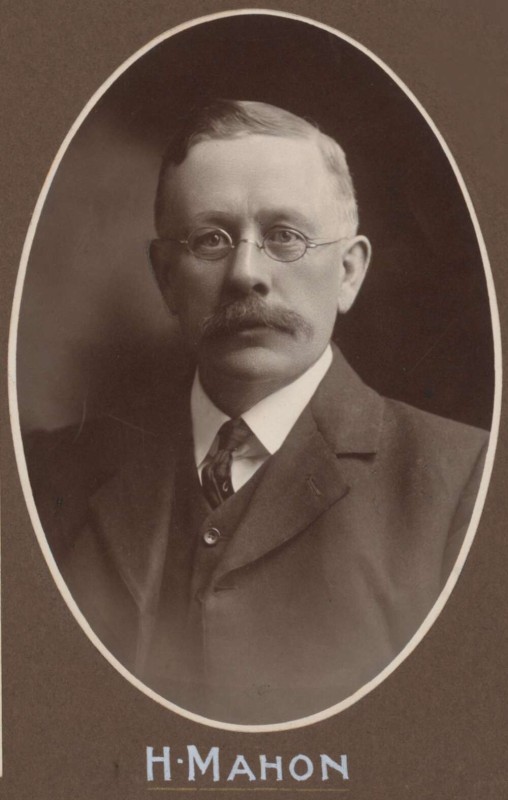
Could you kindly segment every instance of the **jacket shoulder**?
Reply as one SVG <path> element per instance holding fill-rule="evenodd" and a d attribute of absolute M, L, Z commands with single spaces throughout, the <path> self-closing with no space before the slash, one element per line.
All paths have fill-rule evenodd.
<path fill-rule="evenodd" d="M 385 410 L 383 421 L 383 429 L 386 435 L 400 441 L 407 450 L 415 449 L 434 455 L 437 460 L 449 460 L 456 464 L 458 459 L 466 463 L 474 462 L 485 449 L 489 440 L 489 431 L 430 413 L 398 401 L 384 398 Z"/>
<path fill-rule="evenodd" d="M 38 514 L 50 546 L 57 560 L 73 542 L 75 536 L 85 523 L 90 498 L 116 474 L 128 464 L 147 463 L 156 449 L 160 447 L 162 433 L 153 426 L 139 424 L 138 420 L 109 417 L 88 420 L 83 424 L 49 431 L 37 430 L 25 435 L 23 441 L 29 480 Z"/>

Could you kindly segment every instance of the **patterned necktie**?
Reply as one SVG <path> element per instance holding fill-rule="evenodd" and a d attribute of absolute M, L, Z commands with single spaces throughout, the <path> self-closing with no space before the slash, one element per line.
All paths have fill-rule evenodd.
<path fill-rule="evenodd" d="M 251 433 L 249 428 L 241 417 L 227 421 L 220 427 L 218 434 L 218 449 L 211 461 L 204 467 L 201 474 L 203 491 L 208 502 L 214 509 L 234 493 L 231 478 L 232 453 L 245 442 Z"/>

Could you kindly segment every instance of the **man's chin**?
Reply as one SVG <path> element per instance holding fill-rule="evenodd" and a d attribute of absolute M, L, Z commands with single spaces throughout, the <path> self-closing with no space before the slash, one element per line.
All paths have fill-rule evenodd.
<path fill-rule="evenodd" d="M 254 335 L 250 336 L 248 331 L 243 331 L 234 336 L 234 342 L 231 336 L 222 347 L 219 341 L 211 343 L 201 351 L 199 359 L 200 371 L 212 372 L 222 375 L 229 380 L 252 381 L 277 380 L 286 381 L 288 372 L 291 373 L 294 362 L 290 348 L 273 349 Z"/>

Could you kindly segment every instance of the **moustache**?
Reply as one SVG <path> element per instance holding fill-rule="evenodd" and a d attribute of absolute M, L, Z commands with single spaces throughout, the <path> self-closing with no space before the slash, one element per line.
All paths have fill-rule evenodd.
<path fill-rule="evenodd" d="M 278 305 L 269 307 L 256 297 L 256 295 L 245 299 L 238 300 L 219 306 L 215 312 L 204 319 L 201 326 L 201 338 L 215 338 L 230 335 L 246 329 L 258 326 L 280 331 L 295 336 L 301 335 L 308 339 L 312 334 L 313 330 L 308 322 L 295 312 Z"/>

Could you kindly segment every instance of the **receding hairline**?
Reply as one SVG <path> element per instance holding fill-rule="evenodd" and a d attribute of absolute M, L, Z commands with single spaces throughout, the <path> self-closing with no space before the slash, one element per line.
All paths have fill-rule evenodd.
<path fill-rule="evenodd" d="M 325 166 L 335 181 L 343 218 L 353 236 L 358 229 L 358 213 L 354 187 L 344 151 L 334 139 L 321 131 L 315 123 L 277 106 L 255 101 L 218 100 L 206 106 L 194 109 L 170 141 L 163 156 L 159 177 L 155 206 L 155 219 L 157 229 L 166 207 L 167 180 L 171 170 L 183 162 L 193 147 L 203 142 L 217 140 L 228 141 L 257 135 L 293 139 L 304 139 L 315 143 L 323 159 Z"/>

